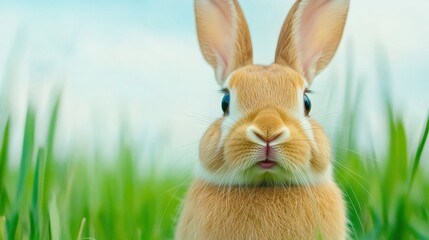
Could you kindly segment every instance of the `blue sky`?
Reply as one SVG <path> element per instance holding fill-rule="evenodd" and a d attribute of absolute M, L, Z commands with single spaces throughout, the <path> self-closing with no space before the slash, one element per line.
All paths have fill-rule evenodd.
<path fill-rule="evenodd" d="M 23 3 L 0 2 L 0 76 L 6 75 L 11 56 L 16 60 L 16 73 L 7 90 L 10 94 L 12 116 L 22 123 L 26 104 L 29 100 L 43 113 L 49 106 L 49 94 L 54 86 L 63 85 L 63 102 L 60 143 L 66 153 L 78 144 L 91 149 L 94 144 L 114 145 L 122 122 L 126 122 L 133 138 L 139 142 L 158 137 L 160 132 L 171 135 L 172 151 L 179 149 L 184 151 L 183 158 L 194 158 L 199 138 L 211 120 L 220 116 L 220 99 L 211 69 L 204 61 L 199 51 L 196 37 L 192 0 L 151 1 L 132 1 L 117 3 L 110 1 L 98 1 L 90 3 L 86 1 L 63 1 L 55 3 L 50 1 L 27 1 Z M 419 126 L 429 111 L 429 99 L 426 93 L 429 88 L 429 46 L 429 34 L 427 30 L 429 2 L 425 0 L 416 0 L 412 3 L 398 0 L 352 0 L 350 13 L 343 42 L 334 61 L 316 80 L 313 88 L 320 93 L 324 93 L 340 86 L 348 52 L 353 51 L 356 76 L 364 80 L 365 92 L 363 101 L 370 103 L 377 100 L 372 96 L 376 91 L 375 75 L 376 69 L 374 56 L 382 47 L 387 53 L 392 76 L 393 96 L 410 126 Z M 280 28 L 293 0 L 275 0 L 259 1 L 241 0 L 241 4 L 250 27 L 254 47 L 256 63 L 268 64 L 272 62 Z M 335 123 L 323 116 L 339 115 L 339 109 L 321 104 L 315 104 L 314 116 L 321 118 L 328 127 Z M 368 109 L 365 118 L 375 130 L 383 127 L 375 109 Z M 312 102 L 326 102 L 324 95 L 319 93 Z M 19 145 L 20 129 L 16 126 L 16 145 Z M 1 89 L 6 92 L 4 82 Z"/>

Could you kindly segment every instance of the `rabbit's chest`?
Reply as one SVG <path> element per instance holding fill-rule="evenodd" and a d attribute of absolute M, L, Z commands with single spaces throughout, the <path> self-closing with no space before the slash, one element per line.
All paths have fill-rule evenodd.
<path fill-rule="evenodd" d="M 333 182 L 319 186 L 286 188 L 228 188 L 209 185 L 201 181 L 196 181 L 191 188 L 186 199 L 182 217 L 181 222 L 184 226 L 187 237 L 182 239 L 315 239 L 322 236 L 326 239 L 344 239 L 346 232 L 346 218 L 341 193 Z"/>

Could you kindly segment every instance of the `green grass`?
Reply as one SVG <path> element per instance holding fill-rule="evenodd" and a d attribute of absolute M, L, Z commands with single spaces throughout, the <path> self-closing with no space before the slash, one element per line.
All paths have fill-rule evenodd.
<path fill-rule="evenodd" d="M 36 149 L 34 140 L 35 126 L 35 112 L 30 108 L 27 113 L 20 168 L 17 171 L 8 167 L 8 147 L 10 140 L 10 121 L 6 122 L 1 140 L 0 163 L 0 239 L 76 239 L 92 237 L 98 239 L 161 239 L 172 238 L 174 229 L 174 223 L 180 201 L 186 190 L 184 182 L 189 176 L 172 175 L 165 173 L 165 178 L 160 177 L 152 171 L 144 171 L 151 174 L 145 175 L 138 172 L 136 167 L 137 163 L 132 148 L 124 141 L 119 147 L 120 151 L 114 164 L 104 164 L 102 159 L 93 159 L 76 154 L 61 162 L 56 161 L 52 152 L 55 132 L 55 127 L 49 129 L 46 146 Z M 59 106 L 59 99 L 54 105 L 51 118 L 50 126 L 55 126 Z"/>
<path fill-rule="evenodd" d="M 0 239 L 172 239 L 177 212 L 189 182 L 190 174 L 180 175 L 172 171 L 165 170 L 157 171 L 156 166 L 142 173 L 137 170 L 137 156 L 123 135 L 116 161 L 112 164 L 107 164 L 99 157 L 89 157 L 76 152 L 63 161 L 57 161 L 53 152 L 56 125 L 60 104 L 60 97 L 54 97 L 46 143 L 40 147 L 35 145 L 35 130 L 36 122 L 35 113 L 30 107 L 27 112 L 23 142 L 21 163 L 19 169 L 11 169 L 9 162 L 10 129 L 14 122 L 7 120 L 0 128 L 0 228 Z M 359 109 L 359 91 L 351 88 L 349 83 L 347 91 L 341 123 L 350 127 L 338 134 L 332 144 L 335 157 L 335 177 L 343 190 L 347 201 L 350 224 L 350 234 L 353 239 L 429 239 L 429 180 L 428 169 L 422 168 L 422 154 L 426 145 L 429 129 L 429 117 L 422 128 L 418 146 L 411 146 L 403 120 L 395 111 L 388 94 L 384 94 L 385 125 L 388 129 L 388 151 L 381 156 L 368 152 L 362 153 L 357 149 L 356 132 L 356 119 L 350 109 Z M 148 158 L 139 161 L 155 162 L 160 156 L 148 154 Z M 378 139 L 370 139 L 373 143 Z"/>
<path fill-rule="evenodd" d="M 389 128 L 389 133 L 388 151 L 384 157 L 378 158 L 374 154 L 366 155 L 353 150 L 355 144 L 352 139 L 347 148 L 342 147 L 336 148 L 335 176 L 345 194 L 348 206 L 351 234 L 355 239 L 429 239 L 429 190 L 429 180 L 428 171 L 420 166 L 423 149 L 427 143 L 429 128 L 429 117 L 423 127 L 421 137 L 418 146 L 409 146 L 403 120 L 395 117 L 391 113 L 386 123 Z M 345 134 L 340 137 L 342 142 L 349 134 Z M 351 128 L 350 135 L 356 128 Z"/>

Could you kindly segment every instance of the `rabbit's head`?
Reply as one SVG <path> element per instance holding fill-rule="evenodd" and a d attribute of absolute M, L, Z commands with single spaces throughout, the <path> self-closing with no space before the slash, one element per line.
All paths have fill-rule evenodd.
<path fill-rule="evenodd" d="M 309 185 L 331 178 L 331 160 L 329 143 L 320 125 L 310 117 L 311 103 L 307 95 L 308 89 L 314 78 L 332 59 L 341 39 L 349 7 L 349 0 L 298 0 L 293 6 L 285 21 L 281 31 L 275 56 L 275 63 L 267 66 L 253 65 L 251 40 L 248 27 L 242 11 L 236 0 L 195 0 L 195 10 L 199 43 L 205 59 L 214 68 L 216 79 L 225 94 L 222 101 L 224 116 L 211 125 L 203 137 L 200 147 L 200 177 L 212 183 L 223 185 L 287 185 L 292 184 Z"/>

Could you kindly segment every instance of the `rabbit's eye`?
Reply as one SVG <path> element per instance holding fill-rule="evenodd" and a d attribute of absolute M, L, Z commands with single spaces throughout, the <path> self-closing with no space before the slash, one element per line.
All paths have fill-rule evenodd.
<path fill-rule="evenodd" d="M 222 100 L 221 106 L 224 113 L 226 116 L 229 112 L 229 108 L 230 98 L 230 93 L 228 92 L 226 92 Z"/>
<path fill-rule="evenodd" d="M 304 100 L 305 114 L 308 116 L 311 110 L 311 102 L 308 96 L 306 95 L 308 94 L 304 94 Z"/>

